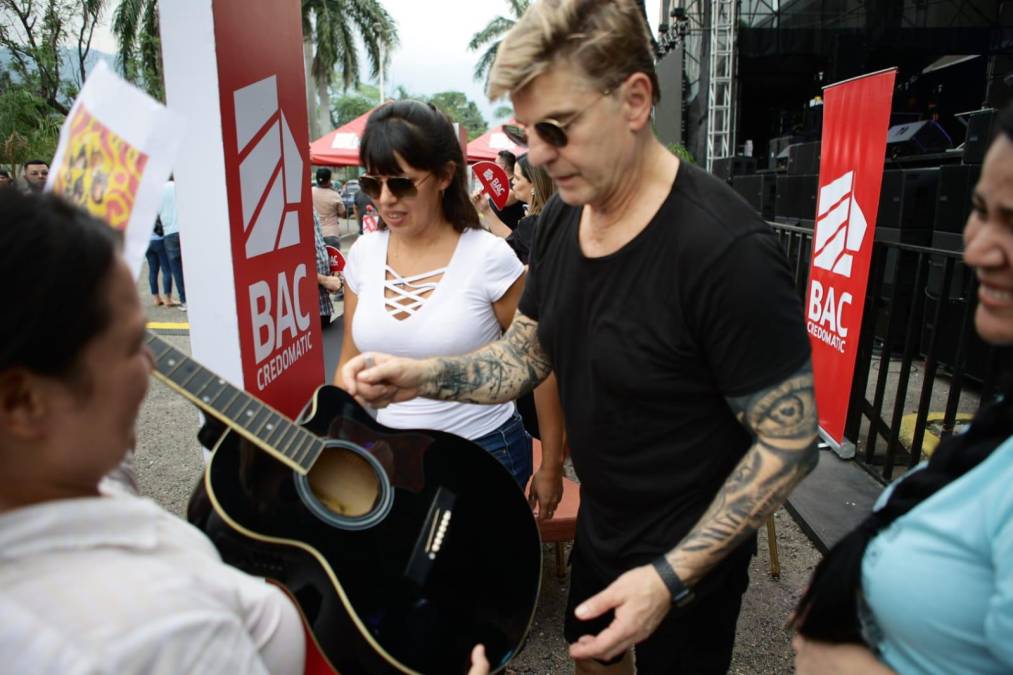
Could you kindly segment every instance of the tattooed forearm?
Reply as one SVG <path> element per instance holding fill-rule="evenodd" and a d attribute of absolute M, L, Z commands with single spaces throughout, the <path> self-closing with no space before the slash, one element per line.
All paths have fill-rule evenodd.
<path fill-rule="evenodd" d="M 754 435 L 754 443 L 721 488 L 707 511 L 690 532 L 666 557 L 686 584 L 693 584 L 751 534 L 782 504 L 792 490 L 817 464 L 817 423 L 811 366 L 807 364 L 780 384 L 748 396 L 727 399 L 738 418 Z"/>
<path fill-rule="evenodd" d="M 551 372 L 551 366 L 537 339 L 537 322 L 517 312 L 505 335 L 499 340 L 465 356 L 430 359 L 430 371 L 420 392 L 421 396 L 443 400 L 487 404 L 511 401 L 535 388 Z"/>

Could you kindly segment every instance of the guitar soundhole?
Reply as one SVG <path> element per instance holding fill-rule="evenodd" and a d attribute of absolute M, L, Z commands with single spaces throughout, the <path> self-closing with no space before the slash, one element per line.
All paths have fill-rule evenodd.
<path fill-rule="evenodd" d="M 376 506 L 380 496 L 380 481 L 372 466 L 363 456 L 348 449 L 331 447 L 326 449 L 318 459 L 309 473 L 309 483 L 314 496 L 329 510 L 336 515 L 351 518 L 363 517 L 370 513 Z"/>
<path fill-rule="evenodd" d="M 294 474 L 297 491 L 302 501 L 316 517 L 332 526 L 348 530 L 362 530 L 370 528 L 383 520 L 393 504 L 394 493 L 387 474 L 379 460 L 360 445 L 339 439 L 328 439 L 324 449 L 306 475 Z"/>

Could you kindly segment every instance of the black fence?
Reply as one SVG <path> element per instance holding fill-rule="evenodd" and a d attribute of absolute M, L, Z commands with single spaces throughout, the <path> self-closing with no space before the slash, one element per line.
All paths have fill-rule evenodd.
<path fill-rule="evenodd" d="M 875 477 L 888 482 L 897 467 L 912 466 L 921 461 L 930 428 L 935 439 L 952 435 L 975 410 L 995 396 L 1001 366 L 1009 362 L 1010 349 L 989 346 L 976 335 L 973 316 L 977 305 L 977 278 L 973 271 L 961 262 L 961 253 L 901 243 L 875 241 L 845 435 L 858 448 L 856 457 Z M 792 265 L 796 287 L 805 305 L 813 235 L 811 229 L 772 223 Z"/>

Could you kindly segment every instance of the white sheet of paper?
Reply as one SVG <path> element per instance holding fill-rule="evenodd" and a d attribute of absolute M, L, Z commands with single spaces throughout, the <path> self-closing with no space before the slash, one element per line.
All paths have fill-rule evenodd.
<path fill-rule="evenodd" d="M 184 121 L 182 117 L 112 72 L 104 63 L 100 62 L 86 80 L 61 130 L 60 141 L 53 160 L 46 187 L 90 212 L 124 234 L 124 256 L 135 277 L 139 274 L 160 205 L 163 187 L 170 173 L 184 133 Z"/>

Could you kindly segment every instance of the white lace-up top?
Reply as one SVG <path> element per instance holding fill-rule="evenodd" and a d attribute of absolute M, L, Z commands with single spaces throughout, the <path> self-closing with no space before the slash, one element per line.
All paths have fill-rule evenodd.
<path fill-rule="evenodd" d="M 416 358 L 466 354 L 500 337 L 502 331 L 492 307 L 523 273 L 523 266 L 504 240 L 483 230 L 470 229 L 462 233 L 450 262 L 446 267 L 404 277 L 387 264 L 388 231 L 384 230 L 361 236 L 349 251 L 344 275 L 347 286 L 358 298 L 351 336 L 360 352 L 375 351 Z M 446 431 L 471 439 L 479 438 L 501 426 L 515 412 L 514 404 L 482 405 L 415 399 L 380 410 L 377 418 L 380 423 L 393 428 L 422 428 Z"/>

